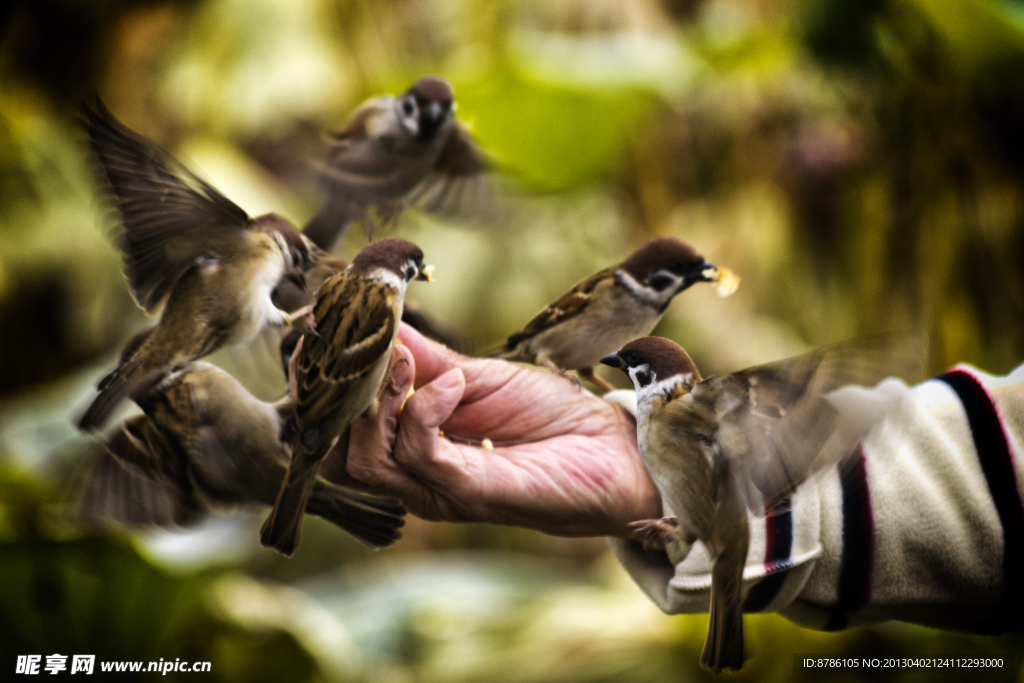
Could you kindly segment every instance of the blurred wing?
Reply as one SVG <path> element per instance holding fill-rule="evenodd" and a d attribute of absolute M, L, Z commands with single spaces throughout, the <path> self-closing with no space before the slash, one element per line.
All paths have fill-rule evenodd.
<path fill-rule="evenodd" d="M 494 184 L 487 174 L 492 165 L 486 159 L 468 131 L 457 122 L 439 155 L 432 171 L 413 191 L 407 201 L 427 212 L 439 215 L 461 217 L 486 217 L 497 200 Z"/>
<path fill-rule="evenodd" d="M 87 131 L 121 215 L 124 231 L 122 246 L 124 269 L 134 299 L 148 313 L 161 302 L 182 272 L 202 254 L 218 254 L 218 249 L 228 248 L 237 234 L 249 226 L 249 217 L 246 212 L 182 166 L 155 144 L 136 134 L 119 122 L 101 102 L 97 102 L 97 111 L 84 107 Z M 228 244 L 215 247 L 216 241 L 229 238 Z"/>
<path fill-rule="evenodd" d="M 312 425 L 338 410 L 355 384 L 364 380 L 384 354 L 390 350 L 396 331 L 396 314 L 387 285 L 364 277 L 348 270 L 325 282 L 317 299 L 315 313 L 317 336 L 306 335 L 297 365 L 297 396 L 296 417 L 301 428 Z M 367 406 L 349 406 L 356 415 Z"/>
<path fill-rule="evenodd" d="M 145 416 L 137 416 L 123 424 L 88 464 L 90 471 L 82 491 L 80 510 L 82 518 L 89 522 L 114 522 L 130 528 L 149 526 L 167 526 L 185 523 L 196 517 L 198 510 L 195 500 L 183 500 L 173 487 L 169 487 L 160 475 L 159 455 L 154 453 L 146 435 L 153 427 Z"/>
<path fill-rule="evenodd" d="M 334 208 L 334 213 L 346 213 L 341 209 L 347 209 L 349 219 L 358 219 L 360 209 L 364 210 L 372 205 L 377 205 L 379 211 L 387 213 L 390 203 L 399 200 L 419 182 L 428 169 L 417 167 L 414 159 L 371 136 L 369 128 L 374 117 L 393 108 L 393 98 L 381 97 L 369 100 L 355 111 L 344 129 L 335 135 L 335 141 L 328 150 L 325 163 L 316 164 L 326 191 L 325 204 Z"/>
<path fill-rule="evenodd" d="M 612 284 L 612 280 L 609 276 L 611 269 L 606 269 L 579 283 L 555 302 L 544 309 L 537 315 L 520 331 L 510 336 L 503 349 L 510 352 L 523 341 L 528 339 L 580 314 L 594 297 L 596 291 L 603 283 Z"/>
<path fill-rule="evenodd" d="M 826 394 L 849 384 L 873 384 L 894 372 L 904 371 L 914 365 L 916 341 L 879 339 L 833 345 L 793 358 L 757 366 L 726 376 L 708 378 L 692 390 L 691 399 L 718 419 L 718 430 L 715 440 L 721 453 L 744 483 L 752 484 L 758 495 L 748 489 L 748 506 L 760 510 L 765 502 L 777 503 L 789 495 L 811 475 L 851 455 L 857 443 L 884 414 L 867 410 L 842 415 Z"/>

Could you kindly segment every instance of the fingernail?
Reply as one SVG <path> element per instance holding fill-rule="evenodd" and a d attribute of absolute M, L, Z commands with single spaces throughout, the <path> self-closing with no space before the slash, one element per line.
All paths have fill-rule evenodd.
<path fill-rule="evenodd" d="M 453 368 L 434 380 L 433 385 L 439 390 L 449 390 L 457 387 L 460 382 L 461 372 L 460 368 Z"/>

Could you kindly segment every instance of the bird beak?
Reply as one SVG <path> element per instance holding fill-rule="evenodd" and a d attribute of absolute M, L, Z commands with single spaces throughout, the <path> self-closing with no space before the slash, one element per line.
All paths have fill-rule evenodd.
<path fill-rule="evenodd" d="M 618 352 L 614 352 L 606 356 L 600 360 L 600 363 L 618 369 L 624 369 L 624 365 L 622 360 L 618 354 Z"/>
<path fill-rule="evenodd" d="M 694 282 L 717 282 L 718 280 L 720 270 L 717 266 L 705 259 L 700 265 L 695 268 Z"/>
<path fill-rule="evenodd" d="M 740 282 L 740 278 L 730 270 L 726 268 L 720 268 L 706 260 L 695 270 L 700 274 L 696 275 L 692 282 L 710 282 L 716 284 L 715 289 L 720 298 L 727 297 L 734 293 L 738 287 Z"/>
<path fill-rule="evenodd" d="M 431 284 L 434 280 L 433 276 L 434 266 L 432 265 L 427 265 L 422 268 L 419 273 L 416 279 L 425 281 Z"/>

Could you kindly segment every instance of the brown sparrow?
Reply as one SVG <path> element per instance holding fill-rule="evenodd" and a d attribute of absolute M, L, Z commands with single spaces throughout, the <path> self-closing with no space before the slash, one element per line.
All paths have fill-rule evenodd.
<path fill-rule="evenodd" d="M 581 282 L 538 314 L 520 331 L 510 336 L 504 346 L 488 355 L 500 358 L 537 364 L 561 374 L 568 370 L 576 370 L 579 376 L 607 391 L 613 388 L 594 373 L 594 367 L 603 357 L 629 341 L 650 334 L 675 296 L 697 282 L 719 282 L 727 271 L 709 262 L 690 245 L 674 237 L 664 236 L 649 240 L 618 265 L 601 271 Z"/>
<path fill-rule="evenodd" d="M 81 429 L 90 431 L 100 428 L 120 401 L 141 391 L 161 375 L 204 356 L 225 345 L 249 342 L 267 325 L 286 326 L 306 319 L 309 310 L 286 312 L 273 304 L 270 293 L 284 277 L 303 285 L 304 274 L 314 262 L 310 243 L 285 219 L 273 213 L 254 218 L 175 161 L 154 144 L 125 128 L 99 102 L 97 112 L 85 107 L 86 128 L 125 227 L 121 245 L 125 275 L 136 302 L 149 314 L 166 299 L 161 319 L 99 385 L 100 392 L 78 424 Z"/>
<path fill-rule="evenodd" d="M 392 349 L 401 318 L 406 285 L 413 280 L 430 280 L 431 267 L 424 266 L 422 251 L 414 244 L 396 237 L 373 242 L 361 250 L 348 268 L 327 280 L 317 293 L 314 311 L 317 332 L 302 337 L 295 366 L 296 408 L 294 416 L 282 427 L 281 438 L 292 445 L 292 459 L 273 508 L 262 529 L 261 542 L 290 556 L 297 545 L 303 512 L 322 461 L 335 441 L 359 415 L 375 415 L 379 393 L 392 356 Z"/>
<path fill-rule="evenodd" d="M 790 359 L 757 366 L 736 373 L 702 379 L 693 361 L 679 345 L 656 336 L 634 340 L 600 361 L 625 372 L 631 379 L 637 395 L 637 434 L 642 460 L 666 503 L 676 517 L 635 522 L 633 526 L 647 546 L 672 547 L 682 559 L 694 541 L 701 540 L 713 562 L 709 628 L 700 664 L 718 673 L 724 669 L 739 669 L 743 662 L 741 582 L 749 545 L 748 508 L 758 512 L 783 501 L 811 474 L 852 454 L 857 444 L 884 416 L 885 409 L 839 386 L 874 376 L 885 362 L 884 351 L 872 360 L 869 349 L 851 345 L 829 347 Z"/>
<path fill-rule="evenodd" d="M 351 221 L 362 221 L 369 228 L 368 210 L 373 208 L 380 219 L 389 220 L 397 218 L 407 204 L 428 197 L 436 205 L 441 205 L 455 193 L 453 187 L 457 182 L 480 174 L 486 166 L 470 135 L 454 118 L 454 92 L 448 81 L 436 76 L 424 76 L 398 97 L 382 96 L 367 101 L 354 112 L 345 128 L 336 135 L 325 162 L 319 168 L 325 199 L 319 211 L 303 230 L 306 236 L 322 248 L 330 250 Z"/>
<path fill-rule="evenodd" d="M 287 397 L 276 404 L 263 403 L 251 395 L 233 376 L 214 366 L 198 362 L 163 377 L 155 387 L 135 399 L 145 414 L 126 420 L 105 444 L 106 456 L 94 466 L 83 502 L 83 513 L 88 517 L 112 520 L 129 526 L 182 524 L 212 507 L 222 508 L 256 504 L 273 505 L 291 455 L 279 438 L 282 419 L 294 414 L 294 401 Z M 404 508 L 397 501 L 359 493 L 317 477 L 313 482 L 307 511 L 339 526 L 368 547 L 390 546 L 400 535 L 398 530 L 403 524 Z"/>

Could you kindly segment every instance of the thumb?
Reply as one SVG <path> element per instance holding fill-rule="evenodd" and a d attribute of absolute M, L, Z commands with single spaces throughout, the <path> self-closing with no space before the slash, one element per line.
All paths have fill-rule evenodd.
<path fill-rule="evenodd" d="M 399 425 L 394 452 L 395 459 L 401 467 L 428 481 L 435 482 L 444 478 L 443 462 L 438 453 L 439 426 L 447 421 L 463 397 L 465 390 L 465 377 L 461 369 L 457 367 L 449 370 L 415 392 L 406 403 Z"/>

